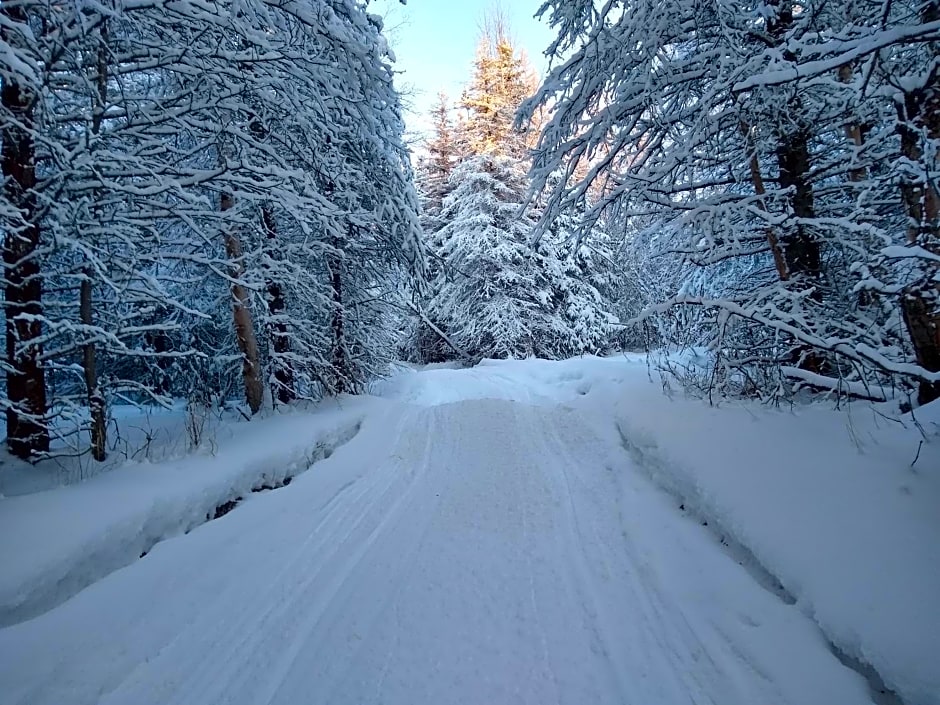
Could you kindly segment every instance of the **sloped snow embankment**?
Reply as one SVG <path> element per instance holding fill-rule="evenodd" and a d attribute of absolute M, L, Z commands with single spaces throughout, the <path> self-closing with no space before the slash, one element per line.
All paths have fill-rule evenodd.
<path fill-rule="evenodd" d="M 560 398 L 607 429 L 611 441 L 618 439 L 648 475 L 687 509 L 709 521 L 713 530 L 727 533 L 777 579 L 801 610 L 815 621 L 838 650 L 872 668 L 908 705 L 940 705 L 940 530 L 940 405 L 921 409 L 916 416 L 926 438 L 911 418 L 889 420 L 869 403 L 853 403 L 847 411 L 837 411 L 826 405 L 780 410 L 752 403 L 712 406 L 696 400 L 665 397 L 660 383 L 641 357 L 574 360 L 560 363 L 522 362 L 499 363 L 502 372 L 518 381 L 528 376 L 540 394 Z"/>
<path fill-rule="evenodd" d="M 365 400 L 345 400 L 341 407 L 281 414 L 237 426 L 237 433 L 216 453 L 156 464 L 134 463 L 75 485 L 0 500 L 0 627 L 23 621 L 55 607 L 95 581 L 141 557 L 160 541 L 186 532 L 213 518 L 220 507 L 229 506 L 261 488 L 279 487 L 356 435 L 366 410 Z"/>

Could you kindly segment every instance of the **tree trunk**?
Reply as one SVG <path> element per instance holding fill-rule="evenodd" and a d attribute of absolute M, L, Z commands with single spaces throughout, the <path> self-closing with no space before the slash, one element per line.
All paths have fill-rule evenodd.
<path fill-rule="evenodd" d="M 153 331 L 145 334 L 145 338 L 148 344 L 156 354 L 155 369 L 151 368 L 153 377 L 152 382 L 154 393 L 158 396 L 165 396 L 171 391 L 168 376 L 168 359 L 166 355 L 171 351 L 171 342 L 168 335 L 162 331 Z"/>
<path fill-rule="evenodd" d="M 844 127 L 844 132 L 847 140 L 851 143 L 853 150 L 852 162 L 856 163 L 865 141 L 866 135 L 870 127 L 857 121 L 850 121 Z M 854 78 L 855 72 L 855 64 L 845 64 L 837 69 L 837 77 L 841 83 L 850 84 Z M 853 166 L 848 173 L 849 182 L 857 184 L 864 182 L 868 175 L 866 166 Z M 858 306 L 863 308 L 871 305 L 874 301 L 872 294 L 868 289 L 861 289 L 857 295 Z M 854 8 L 851 4 L 846 19 L 847 24 L 851 23 L 858 19 L 852 11 Z M 858 196 L 858 191 L 854 188 L 851 192 L 853 198 Z"/>
<path fill-rule="evenodd" d="M 903 318 L 913 344 L 918 365 L 931 372 L 940 372 L 940 316 L 937 312 L 936 297 L 928 297 L 922 292 L 915 289 L 903 294 L 902 305 Z M 940 382 L 930 382 L 925 380 L 920 383 L 918 393 L 918 404 L 923 405 L 940 398 Z"/>
<path fill-rule="evenodd" d="M 750 153 L 749 168 L 751 179 L 756 193 L 760 198 L 760 208 L 766 212 L 767 208 L 763 198 L 766 193 L 764 181 L 757 153 L 750 138 L 750 127 L 742 121 L 741 128 L 747 148 Z M 768 226 L 764 232 L 769 246 L 780 281 L 788 281 L 790 276 L 777 234 L 773 227 Z"/>
<path fill-rule="evenodd" d="M 779 242 L 788 279 L 798 287 L 812 287 L 811 299 L 819 303 L 823 299 L 819 284 L 821 269 L 821 245 L 815 234 L 802 222 L 815 217 L 813 188 L 809 180 L 810 160 L 809 144 L 811 133 L 800 96 L 796 95 L 787 100 L 792 118 L 786 121 L 797 125 L 778 131 L 776 149 L 779 187 L 788 191 L 789 210 L 796 222 L 785 223 L 780 231 Z M 795 63 L 799 60 L 785 45 L 787 34 L 794 25 L 794 0 L 771 0 L 769 5 L 775 9 L 774 15 L 767 20 L 767 30 L 785 59 Z M 801 369 L 818 374 L 823 367 L 823 361 L 818 351 L 802 344 L 796 346 L 791 354 L 795 364 Z"/>
<path fill-rule="evenodd" d="M 333 307 L 331 325 L 333 336 L 333 347 L 331 363 L 333 370 L 333 393 L 340 394 L 353 391 L 352 384 L 352 373 L 348 353 L 345 330 L 345 316 L 342 271 L 340 255 L 332 253 L 328 257 L 328 268 L 331 286 Z M 340 243 L 334 242 L 334 247 L 338 249 Z"/>
<path fill-rule="evenodd" d="M 267 274 L 266 289 L 268 313 L 271 320 L 270 333 L 272 350 L 274 383 L 271 397 L 278 402 L 289 405 L 296 397 L 293 367 L 289 358 L 291 348 L 290 331 L 287 323 L 284 319 L 286 308 L 286 300 L 283 288 L 270 269 Z M 275 219 L 269 207 L 263 207 L 261 211 L 262 222 L 270 252 L 276 247 L 277 232 Z"/>
<path fill-rule="evenodd" d="M 808 180 L 810 165 L 807 134 L 802 132 L 779 137 L 777 156 L 779 175 L 779 187 L 792 190 L 790 204 L 794 217 L 801 219 L 812 219 L 815 214 L 812 188 Z M 796 280 L 798 286 L 814 286 L 810 299 L 818 302 L 822 301 L 822 292 L 818 285 L 821 272 L 821 249 L 819 241 L 813 233 L 808 230 L 804 223 L 797 222 L 783 230 L 780 240 L 786 269 L 790 277 Z M 806 345 L 800 344 L 792 352 L 792 357 L 798 368 L 815 373 L 821 372 L 826 364 L 818 351 Z"/>
<path fill-rule="evenodd" d="M 243 358 L 242 375 L 246 399 L 252 414 L 258 413 L 263 403 L 263 383 L 261 377 L 260 356 L 251 314 L 249 297 L 247 288 L 240 282 L 244 272 L 241 243 L 234 227 L 225 233 L 225 250 L 230 261 L 231 289 L 233 304 L 233 318 L 237 344 Z M 234 195 L 224 191 L 221 196 L 221 209 L 224 213 L 234 207 Z"/>
<path fill-rule="evenodd" d="M 857 157 L 859 152 L 864 144 L 866 128 L 859 123 L 854 121 L 845 125 L 844 129 L 846 137 L 854 147 L 853 162 Z M 837 73 L 839 81 L 846 84 L 851 83 L 854 75 L 854 68 L 852 64 L 845 64 L 839 68 Z M 865 168 L 856 166 L 850 169 L 849 174 L 849 180 L 855 183 L 864 181 L 867 175 Z"/>
<path fill-rule="evenodd" d="M 916 360 L 919 366 L 930 372 L 940 372 L 940 286 L 936 285 L 937 264 L 925 261 L 923 276 L 903 292 L 901 303 L 904 321 L 914 348 Z M 929 140 L 940 140 L 940 78 L 936 68 L 924 86 L 905 93 L 897 106 L 899 120 L 897 130 L 900 135 L 902 156 L 913 164 L 935 157 L 927 157 L 920 140 L 920 131 L 926 132 Z M 933 253 L 940 253 L 940 197 L 934 184 L 925 178 L 919 181 L 903 178 L 900 187 L 902 201 L 908 221 L 907 238 L 910 245 L 918 245 Z M 925 404 L 940 398 L 940 383 L 922 380 L 919 387 L 918 403 Z M 940 1 L 924 2 L 921 19 L 924 24 L 940 20 Z M 935 170 L 938 165 L 923 163 L 923 171 Z M 936 55 L 938 48 L 932 47 Z"/>
<path fill-rule="evenodd" d="M 781 189 L 792 189 L 789 201 L 794 216 L 799 219 L 811 219 L 815 216 L 812 186 L 808 180 L 810 167 L 809 141 L 811 132 L 801 117 L 804 111 L 799 95 L 791 98 L 790 103 L 798 128 L 778 134 L 776 152 L 779 174 L 778 182 Z M 801 223 L 797 222 L 790 227 L 786 227 L 779 238 L 788 274 L 792 278 L 815 279 L 819 277 L 821 266 L 821 250 L 819 240 Z M 768 34 L 777 42 L 785 59 L 796 62 L 798 57 L 783 46 L 784 39 L 794 23 L 793 0 L 774 0 L 769 4 L 776 10 L 775 14 L 767 23 Z M 820 298 L 821 294 L 817 287 L 816 298 Z"/>
<path fill-rule="evenodd" d="M 105 400 L 98 381 L 95 343 L 90 339 L 83 346 L 83 367 L 90 418 L 90 434 L 92 457 L 100 463 L 106 459 L 107 437 L 107 426 Z M 92 133 L 98 136 L 106 109 L 108 73 L 107 54 L 107 21 L 103 20 L 100 32 L 96 72 L 97 104 L 92 104 Z M 94 268 L 89 265 L 85 269 L 80 286 L 79 299 L 79 314 L 81 323 L 90 329 L 93 325 L 93 306 Z"/>
<path fill-rule="evenodd" d="M 794 216 L 799 219 L 810 219 L 814 217 L 814 202 L 812 188 L 807 179 L 810 168 L 810 162 L 808 146 L 808 135 L 802 131 L 797 133 L 780 137 L 777 149 L 777 159 L 779 170 L 779 184 L 781 188 L 793 190 L 790 203 Z M 821 270 L 821 250 L 819 240 L 806 228 L 805 224 L 798 222 L 785 230 L 781 239 L 784 257 L 788 272 L 794 277 L 801 276 L 817 280 Z"/>
<path fill-rule="evenodd" d="M 7 446 L 13 455 L 25 459 L 49 450 L 49 433 L 46 423 L 47 401 L 46 380 L 41 360 L 42 344 L 38 340 L 42 331 L 42 289 L 41 270 L 37 252 L 40 236 L 35 194 L 35 149 L 32 135 L 34 94 L 9 74 L 3 80 L 1 101 L 11 118 L 2 127 L 2 168 L 5 196 L 18 213 L 21 221 L 4 233 L 6 352 L 9 368 L 7 374 Z M 26 24 L 27 18 L 24 8 L 4 3 L 1 11 L 6 18 L 2 28 L 3 40 L 12 46 L 17 45 L 11 25 Z"/>
<path fill-rule="evenodd" d="M 107 430 L 105 400 L 98 383 L 96 365 L 96 348 L 94 342 L 88 342 L 83 345 L 83 368 L 90 414 L 91 424 L 90 430 L 92 455 L 95 460 L 100 462 L 106 460 Z M 92 295 L 93 283 L 89 266 L 80 286 L 80 319 L 82 324 L 89 327 L 93 325 Z"/>

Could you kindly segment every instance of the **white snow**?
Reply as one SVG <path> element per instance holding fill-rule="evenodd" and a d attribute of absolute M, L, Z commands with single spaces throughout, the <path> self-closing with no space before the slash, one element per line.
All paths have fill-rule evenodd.
<path fill-rule="evenodd" d="M 318 413 L 283 413 L 251 424 L 235 424 L 219 431 L 224 442 L 214 455 L 198 455 L 162 463 L 134 462 L 81 483 L 36 493 L 0 499 L 0 588 L 0 626 L 24 620 L 65 600 L 94 581 L 131 562 L 161 540 L 184 533 L 206 521 L 222 503 L 247 495 L 263 485 L 276 485 L 310 465 L 313 460 L 354 435 L 363 413 L 362 404 L 349 400 L 341 407 Z"/>
<path fill-rule="evenodd" d="M 48 612 L 0 630 L 0 704 L 317 703 L 583 703 L 858 704 L 872 702 L 866 681 L 834 656 L 827 641 L 873 665 L 909 705 L 940 703 L 940 675 L 932 666 L 940 649 L 937 419 L 921 419 L 931 439 L 912 468 L 918 431 L 875 417 L 872 405 L 857 405 L 851 414 L 813 407 L 791 412 L 740 404 L 717 407 L 665 397 L 640 358 L 486 362 L 472 369 L 405 370 L 375 388 L 383 397 L 344 402 L 345 411 L 288 415 L 246 425 L 245 435 L 184 473 L 182 463 L 118 470 L 81 485 L 0 501 L 1 584 L 31 580 L 42 591 L 32 552 L 67 577 L 86 557 L 72 530 L 136 549 L 141 517 L 177 513 L 176 527 L 221 485 L 192 477 L 243 477 L 299 462 L 312 441 L 362 420 L 360 432 L 282 490 L 257 494 L 223 517 L 157 544 L 145 557 L 107 574 Z M 778 578 L 798 603 L 788 604 L 720 541 L 724 531 Z M 12 536 L 31 538 L 11 548 Z"/>

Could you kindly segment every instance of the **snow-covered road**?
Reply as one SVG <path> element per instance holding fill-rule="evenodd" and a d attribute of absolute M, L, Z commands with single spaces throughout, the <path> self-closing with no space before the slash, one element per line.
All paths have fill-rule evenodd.
<path fill-rule="evenodd" d="M 870 702 L 865 680 L 836 660 L 813 621 L 760 585 L 715 538 L 650 483 L 622 448 L 590 418 L 488 368 L 422 374 L 368 417 L 357 437 L 284 489 L 254 496 L 222 518 L 156 546 L 144 559 L 110 575 L 43 616 L 0 631 L 0 702 L 36 705 L 149 705 L 234 703 L 240 705 L 486 704 L 659 705 L 715 703 L 721 705 L 854 705 Z"/>

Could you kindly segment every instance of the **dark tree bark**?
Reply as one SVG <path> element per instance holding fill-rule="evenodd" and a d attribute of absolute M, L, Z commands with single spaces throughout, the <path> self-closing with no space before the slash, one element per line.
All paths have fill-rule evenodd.
<path fill-rule="evenodd" d="M 105 461 L 107 452 L 107 427 L 105 399 L 98 382 L 96 346 L 94 342 L 90 340 L 83 345 L 83 368 L 91 423 L 90 432 L 92 457 L 97 461 Z M 107 35 L 107 20 L 101 26 L 97 56 L 96 75 L 96 103 L 92 105 L 92 134 L 98 136 L 106 109 L 108 72 Z M 93 267 L 87 265 L 80 286 L 80 298 L 79 313 L 81 322 L 90 329 L 93 325 L 93 292 L 95 271 Z"/>
<path fill-rule="evenodd" d="M 155 366 L 152 370 L 152 382 L 154 393 L 160 396 L 166 396 L 170 391 L 168 372 L 168 354 L 172 349 L 170 337 L 164 331 L 152 331 L 145 334 L 146 341 L 156 355 Z"/>
<path fill-rule="evenodd" d="M 777 159 L 779 170 L 779 184 L 781 188 L 792 190 L 790 203 L 794 216 L 798 219 L 810 219 L 815 216 L 812 186 L 808 180 L 810 161 L 807 133 L 801 131 L 792 134 L 781 136 L 777 149 Z M 819 241 L 801 222 L 797 222 L 785 229 L 780 239 L 788 272 L 791 277 L 804 276 L 814 279 L 819 277 L 821 269 L 821 250 Z"/>
<path fill-rule="evenodd" d="M 940 316 L 937 311 L 936 294 L 930 297 L 917 290 L 912 290 L 904 294 L 902 301 L 902 308 L 905 325 L 911 337 L 918 365 L 931 372 L 940 372 Z M 940 382 L 930 382 L 925 380 L 920 383 L 918 393 L 918 403 L 922 405 L 940 398 Z"/>
<path fill-rule="evenodd" d="M 289 326 L 283 318 L 286 311 L 286 300 L 283 287 L 269 269 L 266 278 L 266 294 L 268 313 L 271 320 L 270 334 L 273 357 L 273 374 L 274 380 L 273 397 L 277 402 L 288 404 L 296 399 L 296 395 L 293 369 L 289 357 L 291 350 L 291 344 Z M 277 234 L 275 219 L 269 207 L 262 207 L 261 216 L 269 251 L 273 251 L 276 246 Z"/>
<path fill-rule="evenodd" d="M 2 88 L 2 105 L 9 115 L 2 128 L 2 169 L 6 199 L 19 211 L 21 222 L 3 235 L 5 278 L 5 307 L 7 372 L 7 393 L 10 404 L 7 410 L 7 446 L 13 455 L 26 459 L 49 450 L 49 433 L 46 423 L 47 401 L 46 381 L 41 359 L 42 280 L 40 262 L 37 253 L 41 235 L 35 199 L 35 148 L 32 136 L 34 94 L 28 87 L 18 83 L 14 77 L 6 76 Z M 3 39 L 12 46 L 17 46 L 13 25 L 27 23 L 25 9 L 5 2 L 0 10 L 6 18 L 2 28 Z"/>
<path fill-rule="evenodd" d="M 92 342 L 88 342 L 83 345 L 83 369 L 87 392 L 91 423 L 91 449 L 93 458 L 100 462 L 106 460 L 107 430 L 105 400 L 98 383 L 96 361 L 96 345 Z M 91 327 L 93 324 L 92 295 L 93 283 L 90 272 L 87 272 L 80 285 L 80 319 L 83 325 Z"/>
<path fill-rule="evenodd" d="M 331 363 L 333 370 L 333 393 L 340 394 L 353 391 L 351 366 L 348 356 L 348 351 L 345 330 L 345 322 L 344 295 L 341 260 L 340 255 L 331 253 L 328 257 L 328 268 L 331 286 L 333 308 L 332 312 L 331 325 L 333 336 L 333 346 Z M 340 243 L 334 243 L 334 247 L 338 249 Z"/>
<path fill-rule="evenodd" d="M 288 404 L 296 399 L 295 378 L 290 358 L 291 344 L 289 325 L 283 318 L 286 311 L 286 298 L 283 285 L 272 271 L 270 263 L 277 244 L 277 230 L 275 217 L 270 207 L 266 205 L 261 208 L 261 220 L 267 245 L 268 259 L 265 274 L 266 303 L 270 322 L 267 328 L 272 355 L 273 380 L 272 389 L 272 399 L 274 403 Z M 264 141 L 270 132 L 261 115 L 253 112 L 249 116 L 249 130 L 258 141 Z"/>
<path fill-rule="evenodd" d="M 776 155 L 779 188 L 789 191 L 788 204 L 794 220 L 781 226 L 778 242 L 783 256 L 783 267 L 787 275 L 786 279 L 798 287 L 813 287 L 812 299 L 818 302 L 822 300 L 822 292 L 818 284 L 821 271 L 821 243 L 804 221 L 815 217 L 814 194 L 809 178 L 811 162 L 809 147 L 811 131 L 803 119 L 803 105 L 797 94 L 789 99 L 796 124 L 777 133 Z M 794 23 L 793 0 L 777 0 L 770 4 L 777 10 L 767 24 L 768 34 L 781 49 L 785 59 L 796 62 L 798 58 L 784 46 L 787 35 Z M 791 354 L 795 365 L 811 372 L 820 372 L 825 364 L 818 352 L 805 345 L 797 345 Z"/>
<path fill-rule="evenodd" d="M 247 288 L 240 282 L 244 272 L 241 243 L 235 230 L 229 230 L 224 235 L 226 253 L 231 263 L 231 291 L 233 302 L 233 320 L 237 343 L 243 358 L 242 375 L 246 401 L 253 415 L 261 409 L 263 402 L 263 384 L 261 376 L 260 356 L 249 305 L 250 303 Z M 221 211 L 229 211 L 234 205 L 234 195 L 224 191 L 221 196 Z"/>
<path fill-rule="evenodd" d="M 792 191 L 788 202 L 796 219 L 810 219 L 815 216 L 812 186 L 809 181 L 810 164 L 809 141 L 811 133 L 808 126 L 801 124 L 803 108 L 798 95 L 790 99 L 797 122 L 797 127 L 778 134 L 776 155 L 779 173 L 778 182 L 780 187 Z M 821 268 L 821 248 L 818 238 L 799 220 L 788 227 L 784 227 L 779 238 L 789 278 L 818 278 Z M 768 20 L 767 29 L 769 35 L 781 47 L 794 22 L 793 0 L 778 0 L 770 4 L 776 9 L 775 16 Z M 782 53 L 785 59 L 796 62 L 797 58 L 791 51 L 784 49 Z M 817 287 L 817 298 L 821 295 Z"/>
<path fill-rule="evenodd" d="M 903 292 L 901 302 L 904 321 L 913 345 L 918 365 L 930 372 L 940 372 L 940 288 L 936 283 L 937 266 L 932 263 L 924 264 L 927 272 Z M 923 86 L 906 92 L 897 104 L 898 124 L 902 156 L 912 163 L 922 162 L 926 157 L 920 136 L 923 131 L 930 140 L 940 140 L 940 76 L 936 67 Z M 908 220 L 907 238 L 910 245 L 918 245 L 934 253 L 940 253 L 940 197 L 934 184 L 925 179 L 917 181 L 905 177 L 900 186 L 902 203 Z M 923 380 L 919 385 L 918 403 L 925 404 L 940 398 L 940 383 Z M 940 0 L 931 0 L 922 6 L 921 21 L 926 24 L 940 19 Z M 935 46 L 931 46 L 935 56 L 940 50 Z"/>

